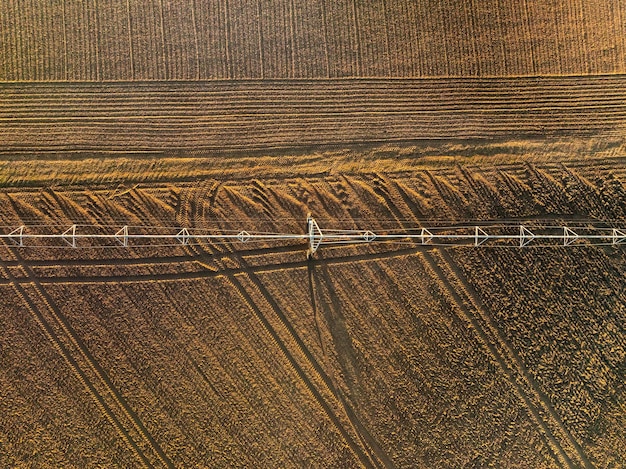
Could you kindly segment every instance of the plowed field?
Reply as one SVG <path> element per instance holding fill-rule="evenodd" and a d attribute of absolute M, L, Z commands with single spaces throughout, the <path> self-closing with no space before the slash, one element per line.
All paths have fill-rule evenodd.
<path fill-rule="evenodd" d="M 312 261 L 306 261 L 304 244 L 208 245 L 190 247 L 74 250 L 5 248 L 2 252 L 2 387 L 0 435 L 4 465 L 41 461 L 55 465 L 234 466 L 313 466 L 541 467 L 620 466 L 624 461 L 624 368 L 626 349 L 623 332 L 625 256 L 623 248 L 479 249 L 438 250 L 416 244 L 323 248 Z M 407 228 L 435 219 L 522 219 L 576 216 L 599 219 L 624 219 L 626 191 L 621 158 L 528 164 L 512 157 L 499 165 L 442 162 L 411 171 L 379 171 L 365 163 L 350 175 L 315 176 L 301 169 L 279 177 L 241 181 L 224 176 L 202 182 L 149 182 L 124 190 L 106 184 L 83 187 L 30 188 L 6 187 L 2 191 L 2 219 L 15 225 L 35 219 L 42 223 L 145 224 L 212 228 L 241 226 L 247 229 L 299 231 L 309 209 L 324 226 Z"/>
<path fill-rule="evenodd" d="M 378 80 L 340 81 L 265 81 L 186 83 L 70 84 L 25 84 L 5 85 L 0 91 L 0 137 L 3 143 L 0 152 L 29 151 L 165 151 L 175 149 L 214 150 L 240 150 L 342 145 L 378 141 L 401 141 L 426 139 L 495 138 L 597 135 L 622 137 L 626 131 L 626 78 L 603 76 L 582 78 Z"/>
<path fill-rule="evenodd" d="M 193 0 L 182 2 L 159 0 L 112 0 L 90 3 L 73 0 L 4 0 L 0 7 L 0 81 L 193 80 L 289 78 L 500 76 L 573 75 L 625 73 L 626 69 L 626 9 L 622 0 L 542 0 L 474 0 L 463 2 L 435 0 L 307 0 Z"/>
<path fill-rule="evenodd" d="M 0 467 L 447 468 L 626 468 L 626 243 L 616 243 L 626 226 L 626 0 L 4 0 L 0 2 L 0 235 L 0 355 Z M 368 244 L 323 246 L 309 259 L 305 240 L 208 242 L 159 246 L 99 247 L 82 237 L 76 250 L 57 238 L 59 246 L 21 247 L 15 242 L 24 225 L 29 233 L 105 230 L 113 241 L 120 226 L 140 230 L 191 230 L 303 234 L 308 213 L 325 229 L 368 230 Z M 562 228 L 567 221 L 613 228 L 614 245 L 592 246 L 574 237 L 571 246 L 471 246 L 443 248 L 411 241 L 369 242 L 376 232 L 415 233 L 432 223 L 471 226 L 479 222 L 526 224 L 541 220 Z"/>

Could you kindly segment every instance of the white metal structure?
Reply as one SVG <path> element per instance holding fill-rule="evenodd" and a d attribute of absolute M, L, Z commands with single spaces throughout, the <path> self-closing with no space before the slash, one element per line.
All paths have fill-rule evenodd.
<path fill-rule="evenodd" d="M 554 225 L 536 220 L 523 223 L 515 222 L 495 222 L 472 225 L 458 224 L 447 226 L 434 225 L 429 227 L 405 228 L 375 232 L 371 230 L 360 230 L 322 229 L 314 218 L 308 216 L 306 233 L 285 233 L 251 232 L 243 230 L 226 230 L 208 233 L 202 230 L 181 227 L 176 228 L 151 227 L 74 225 L 62 227 L 39 225 L 23 225 L 0 232 L 0 238 L 18 247 L 127 247 L 193 245 L 203 242 L 224 243 L 241 243 L 302 240 L 308 243 L 308 256 L 313 255 L 322 245 L 368 244 L 375 242 L 407 243 L 438 246 L 496 246 L 505 247 L 600 245 L 626 245 L 626 228 L 614 228 L 615 223 L 583 222 Z"/>

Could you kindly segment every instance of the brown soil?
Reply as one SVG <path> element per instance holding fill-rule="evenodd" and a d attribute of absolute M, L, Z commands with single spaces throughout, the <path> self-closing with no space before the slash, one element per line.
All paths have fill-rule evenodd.
<path fill-rule="evenodd" d="M 304 245 L 229 246 L 208 244 L 189 248 L 89 250 L 4 249 L 2 256 L 3 362 L 0 437 L 7 463 L 185 466 L 268 465 L 480 467 L 499 464 L 509 467 L 609 466 L 623 464 L 624 342 L 620 337 L 624 312 L 621 304 L 626 258 L 620 248 L 486 249 L 439 250 L 418 245 L 379 245 L 321 249 L 313 260 L 306 261 Z M 453 164 L 379 173 L 364 167 L 350 175 L 289 175 L 245 181 L 223 177 L 205 182 L 146 183 L 107 199 L 113 187 L 3 188 L 4 219 L 69 223 L 79 216 L 91 223 L 134 222 L 195 227 L 240 226 L 250 230 L 299 230 L 309 209 L 323 223 L 372 228 L 411 228 L 434 219 L 487 219 L 582 216 L 599 219 L 624 219 L 625 182 L 620 159 L 515 164 L 513 155 L 510 162 L 497 165 Z"/>
<path fill-rule="evenodd" d="M 626 231 L 626 8 L 623 0 L 417 0 L 101 0 L 4 0 L 0 8 L 0 233 L 7 233 L 21 225 L 136 225 L 301 233 L 308 212 L 325 228 L 407 230 L 442 221 L 550 219 L 607 222 Z M 603 247 L 441 248 L 413 243 L 323 247 L 310 259 L 299 242 L 128 248 L 18 248 L 8 241 L 0 250 L 0 467 L 318 467 L 533 468 L 626 467 L 626 308 L 626 258 L 623 245 Z"/>

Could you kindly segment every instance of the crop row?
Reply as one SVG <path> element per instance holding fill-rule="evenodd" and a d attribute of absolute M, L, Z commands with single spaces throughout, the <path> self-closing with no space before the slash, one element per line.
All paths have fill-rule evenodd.
<path fill-rule="evenodd" d="M 515 135 L 566 135 L 621 134 L 626 124 L 626 89 L 623 78 L 616 77 L 588 78 L 451 81 L 442 80 L 393 80 L 281 82 L 248 82 L 193 84 L 96 85 L 92 86 L 57 85 L 9 85 L 0 92 L 0 131 L 4 150 L 50 150 L 68 148 L 85 150 L 195 148 L 216 149 L 278 147 L 375 141 L 450 138 L 497 137 Z"/>
<path fill-rule="evenodd" d="M 217 0 L 177 3 L 154 0 L 133 1 L 113 0 L 94 6 L 74 0 L 5 0 L 0 8 L 0 28 L 4 35 L 0 48 L 0 80 L 70 81 L 271 78 L 470 76 L 543 75 L 618 73 L 625 71 L 626 55 L 624 11 L 620 3 L 608 0 L 595 1 L 541 2 L 506 0 L 488 0 L 467 2 L 460 6 L 445 1 L 380 0 L 361 2 L 354 0 L 312 0 L 308 2 L 255 0 Z"/>

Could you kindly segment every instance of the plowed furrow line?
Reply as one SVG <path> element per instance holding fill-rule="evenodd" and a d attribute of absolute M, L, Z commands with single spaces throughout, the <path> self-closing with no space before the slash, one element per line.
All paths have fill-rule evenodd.
<path fill-rule="evenodd" d="M 538 384 L 532 377 L 519 356 L 493 320 L 467 280 L 463 278 L 449 253 L 444 250 L 438 250 L 439 256 L 426 252 L 424 256 L 431 268 L 442 282 L 458 306 L 471 323 L 523 400 L 536 421 L 565 463 L 572 468 L 581 464 L 585 467 L 592 467 L 585 453 L 565 426 L 549 400 Z M 398 183 L 388 183 L 413 215 L 415 222 L 422 224 L 417 214 L 421 213 L 418 206 L 411 200 Z M 568 444 L 568 451 L 572 451 L 574 455 L 567 454 L 551 428 L 556 428 L 559 434 Z M 546 416 L 551 421 L 549 426 L 542 416 Z M 578 460 L 573 462 L 572 455 Z M 437 257 L 442 262 L 437 262 Z"/>
<path fill-rule="evenodd" d="M 200 149 L 213 151 L 260 150 L 282 149 L 287 147 L 296 148 L 387 142 L 392 143 L 412 142 L 424 139 L 438 140 L 500 138 L 506 136 L 542 136 L 566 133 L 571 136 L 590 137 L 598 133 L 608 137 L 623 135 L 623 131 L 601 123 L 584 125 L 576 123 L 566 127 L 555 125 L 530 124 L 520 128 L 511 126 L 486 129 L 469 125 L 422 128 L 426 123 L 417 126 L 405 123 L 402 128 L 387 128 L 387 134 L 381 134 L 372 127 L 351 125 L 343 121 L 332 123 L 311 123 L 298 128 L 261 129 L 260 124 L 210 132 L 205 129 L 187 129 L 175 133 L 169 138 L 158 129 L 134 130 L 130 133 L 100 129 L 72 128 L 55 130 L 53 136 L 47 129 L 19 128 L 11 129 L 13 137 L 8 138 L 0 153 L 33 152 L 47 153 L 71 150 L 80 151 L 128 151 L 129 145 L 133 151 L 148 151 L 170 149 Z M 256 134 L 256 139 L 240 138 L 247 134 Z M 380 122 L 375 129 L 381 129 Z"/>
<path fill-rule="evenodd" d="M 424 251 L 423 255 L 427 266 L 439 280 L 465 318 L 472 326 L 481 340 L 525 404 L 541 430 L 538 434 L 547 436 L 549 442 L 547 446 L 550 450 L 554 448 L 557 452 L 552 454 L 559 464 L 564 464 L 570 467 L 575 467 L 567 453 L 563 450 L 531 400 L 521 387 L 499 350 L 499 343 L 490 336 L 481 325 L 473 311 L 465 304 L 439 266 L 435 257 L 430 253 Z M 407 205 L 410 200 L 397 184 L 393 184 L 379 176 L 384 181 L 387 192 L 379 191 L 380 195 L 384 198 L 389 209 L 396 218 L 401 226 L 408 226 L 404 220 L 404 213 L 409 212 L 413 214 L 416 223 L 420 223 L 419 217 L 415 216 L 415 211 L 420 209 L 414 205 Z M 407 210 L 401 210 L 397 204 L 396 200 L 400 200 L 406 205 Z"/>
<path fill-rule="evenodd" d="M 303 94 L 299 97 L 277 96 L 272 100 L 267 97 L 247 100 L 239 99 L 199 100 L 189 102 L 184 98 L 164 97 L 160 99 L 134 98 L 79 99 L 75 97 L 65 101 L 61 96 L 44 98 L 33 97 L 29 100 L 9 101 L 10 97 L 0 95 L 0 117 L 7 119 L 25 118 L 53 112 L 59 116 L 71 116 L 77 113 L 82 116 L 114 116 L 125 115 L 134 116 L 161 115 L 205 115 L 209 109 L 217 109 L 226 114 L 254 114 L 260 112 L 281 114 L 287 110 L 299 110 L 302 115 L 314 110 L 327 113 L 354 112 L 365 109 L 383 111 L 388 110 L 417 112 L 416 105 L 424 106 L 428 109 L 465 110 L 476 110 L 485 109 L 496 111 L 530 110 L 537 109 L 584 109 L 622 106 L 626 93 L 616 93 L 600 96 L 596 93 L 589 92 L 585 94 L 557 96 L 543 96 L 515 97 L 502 93 L 496 97 L 463 95 L 459 96 L 437 95 L 428 98 L 424 96 L 372 94 L 350 98 L 344 95 L 325 98 L 312 94 Z"/>
<path fill-rule="evenodd" d="M 173 468 L 174 466 L 160 446 L 154 439 L 138 416 L 111 381 L 105 370 L 103 369 L 73 328 L 66 317 L 56 306 L 53 299 L 45 290 L 33 271 L 16 249 L 12 248 L 17 259 L 21 261 L 21 265 L 28 276 L 28 280 L 34 287 L 38 294 L 46 305 L 52 318 L 70 342 L 75 350 L 98 378 L 100 382 L 106 389 L 108 394 L 142 438 L 147 446 L 151 449 L 156 458 L 166 467 Z M 17 282 L 13 282 L 16 288 L 24 289 Z M 152 466 L 144 456 L 141 458 L 146 460 L 148 466 Z M 54 341 L 60 344 L 58 337 Z M 29 305 L 33 303 L 29 299 Z"/>
<path fill-rule="evenodd" d="M 414 102 L 406 99 L 401 101 L 368 99 L 362 103 L 351 101 L 343 103 L 337 100 L 327 103 L 317 101 L 310 103 L 298 101 L 292 103 L 258 102 L 248 105 L 234 103 L 205 104 L 197 103 L 191 106 L 170 105 L 146 105 L 142 103 L 131 105 L 127 102 L 94 107 L 93 103 L 73 108 L 61 105 L 47 106 L 36 105 L 26 108 L 22 106 L 18 109 L 0 109 L 0 123 L 4 124 L 13 122 L 25 124 L 43 122 L 77 122 L 87 120 L 95 122 L 120 121 L 148 121 L 159 119 L 173 122 L 224 121 L 231 119 L 257 118 L 287 120 L 297 118 L 301 121 L 308 116 L 319 116 L 319 118 L 360 116 L 427 116 L 431 115 L 498 116 L 505 113 L 511 116 L 551 117 L 557 121 L 571 116 L 582 116 L 592 112 L 606 118 L 620 118 L 626 107 L 626 94 L 609 99 L 595 99 L 587 101 L 567 100 L 530 101 L 526 103 L 507 100 L 464 103 L 457 101 L 438 102 L 434 101 Z"/>
<path fill-rule="evenodd" d="M 33 317 L 52 345 L 64 359 L 75 375 L 79 380 L 88 390 L 96 404 L 101 410 L 106 417 L 117 430 L 126 443 L 141 461 L 144 467 L 150 468 L 154 467 L 142 451 L 137 445 L 133 438 L 122 424 L 109 405 L 103 396 L 96 388 L 89 378 L 47 320 L 41 311 L 32 300 L 21 285 L 11 273 L 4 262 L 0 260 L 0 265 L 20 298 L 27 306 Z"/>
<path fill-rule="evenodd" d="M 370 459 L 363 451 L 343 425 L 342 422 L 300 365 L 278 333 L 273 327 L 260 308 L 235 275 L 228 276 L 230 282 L 237 290 L 266 330 L 287 360 L 306 388 L 328 417 L 335 428 L 346 442 L 355 456 L 359 459 L 364 466 L 369 467 L 375 467 Z M 240 275 L 247 272 L 242 271 Z"/>
<path fill-rule="evenodd" d="M 78 82 L 71 84 L 80 92 L 100 92 L 107 89 L 114 93 L 127 93 L 133 89 L 144 89 L 165 92 L 184 92 L 188 90 L 200 92 L 209 90 L 232 91 L 247 91 L 254 93 L 259 91 L 288 89 L 295 92 L 305 89 L 331 90 L 338 88 L 345 90 L 359 90 L 375 88 L 382 90 L 403 88 L 438 89 L 446 88 L 457 89 L 500 89 L 504 88 L 534 90 L 557 88 L 573 88 L 606 87 L 619 88 L 624 80 L 624 75 L 595 75 L 539 77 L 463 77 L 459 78 L 449 77 L 434 78 L 430 77 L 418 78 L 370 78 L 348 79 L 341 78 L 321 79 L 296 79 L 278 78 L 206 81 L 192 82 L 185 80 L 154 81 L 150 80 L 117 81 L 109 83 L 95 82 Z M 68 92 L 68 83 L 60 81 L 39 81 L 27 83 L 29 87 L 47 92 Z M 23 93 L 24 81 L 5 81 L 7 85 L 5 89 L 17 93 Z"/>
<path fill-rule="evenodd" d="M 385 141 L 413 140 L 429 138 L 488 138 L 506 135 L 542 135 L 560 132 L 576 135 L 606 134 L 621 135 L 626 127 L 626 79 L 622 77 L 595 77 L 570 79 L 471 80 L 467 83 L 457 80 L 338 80 L 211 83 L 200 86 L 182 82 L 173 83 L 168 87 L 156 84 L 125 84 L 70 87 L 9 84 L 0 93 L 0 133 L 4 139 L 3 152 L 30 149 L 45 151 L 64 148 L 87 149 L 149 149 L 178 148 L 235 149 Z"/>
<path fill-rule="evenodd" d="M 626 93 L 603 90 L 588 90 L 574 94 L 561 95 L 550 93 L 521 96 L 504 91 L 493 96 L 480 93 L 454 95 L 443 91 L 426 97 L 420 89 L 392 93 L 372 91 L 351 97 L 344 94 L 325 96 L 310 90 L 292 95 L 284 93 L 274 96 L 252 97 L 222 95 L 211 99 L 202 99 L 196 96 L 193 101 L 184 96 L 148 94 L 123 97 L 64 97 L 60 95 L 42 97 L 35 95 L 13 97 L 0 93 L 0 116 L 14 118 L 38 111 L 54 111 L 62 115 L 80 112 L 85 115 L 97 115 L 105 111 L 120 111 L 130 115 L 144 115 L 158 110 L 164 115 L 172 114 L 176 111 L 201 115 L 209 112 L 219 115 L 219 110 L 225 110 L 224 114 L 266 109 L 275 113 L 290 111 L 317 109 L 340 112 L 344 107 L 348 110 L 369 109 L 403 109 L 411 111 L 422 109 L 487 109 L 491 107 L 502 110 L 562 107 L 571 108 L 620 104 Z"/>

